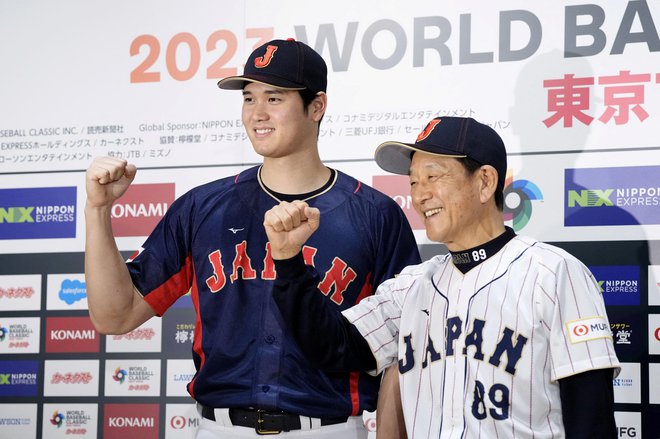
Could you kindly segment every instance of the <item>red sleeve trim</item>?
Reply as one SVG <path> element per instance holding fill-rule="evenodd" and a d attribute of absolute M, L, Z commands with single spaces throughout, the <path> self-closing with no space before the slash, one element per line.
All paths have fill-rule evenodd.
<path fill-rule="evenodd" d="M 169 279 L 157 288 L 148 293 L 144 298 L 147 302 L 154 310 L 158 316 L 162 316 L 167 309 L 179 298 L 187 293 L 190 288 L 192 276 L 192 268 L 191 257 L 189 254 L 179 272 L 170 277 Z"/>

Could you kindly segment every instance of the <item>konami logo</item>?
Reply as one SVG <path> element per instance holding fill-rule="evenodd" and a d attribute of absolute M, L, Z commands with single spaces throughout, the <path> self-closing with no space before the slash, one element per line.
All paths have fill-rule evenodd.
<path fill-rule="evenodd" d="M 155 423 L 155 417 L 127 417 L 123 416 L 121 417 L 110 417 L 108 420 L 108 427 L 154 427 Z"/>
<path fill-rule="evenodd" d="M 71 330 L 67 330 L 62 329 L 58 330 L 51 330 L 50 335 L 53 340 L 92 340 L 96 338 L 96 333 L 92 330 L 77 330 L 79 329 Z"/>
<path fill-rule="evenodd" d="M 99 352 L 100 348 L 100 335 L 95 329 L 89 317 L 48 317 L 46 324 L 46 352 Z"/>
<path fill-rule="evenodd" d="M 157 404 L 106 404 L 104 408 L 104 433 L 103 437 L 106 439 L 124 439 L 130 437 L 138 437 L 142 439 L 158 439 L 160 406 Z"/>
<path fill-rule="evenodd" d="M 129 187 L 125 194 L 114 203 L 111 211 L 113 232 L 115 236 L 147 236 L 163 216 L 175 198 L 175 183 L 162 183 L 160 184 L 151 184 L 133 185 Z"/>

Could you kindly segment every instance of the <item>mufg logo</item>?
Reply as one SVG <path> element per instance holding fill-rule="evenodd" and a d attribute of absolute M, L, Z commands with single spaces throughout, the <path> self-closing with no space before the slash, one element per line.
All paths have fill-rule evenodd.
<path fill-rule="evenodd" d="M 51 188 L 0 189 L 0 239 L 29 239 L 52 238 L 66 238 L 75 237 L 76 221 L 76 187 L 55 187 Z"/>
<path fill-rule="evenodd" d="M 524 228 L 528 223 L 532 214 L 532 201 L 543 201 L 543 196 L 537 185 L 528 180 L 514 180 L 510 169 L 506 175 L 504 191 L 504 208 L 503 217 L 504 221 L 511 221 L 512 228 L 517 232 Z"/>
<path fill-rule="evenodd" d="M 565 169 L 565 206 L 564 226 L 632 225 L 655 224 L 660 224 L 660 217 L 657 213 L 657 209 L 660 204 L 660 166 L 642 166 L 638 167 Z"/>

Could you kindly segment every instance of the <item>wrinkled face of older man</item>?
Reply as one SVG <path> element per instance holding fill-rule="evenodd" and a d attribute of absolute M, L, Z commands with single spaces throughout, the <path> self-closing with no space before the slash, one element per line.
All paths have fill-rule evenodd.
<path fill-rule="evenodd" d="M 424 222 L 427 235 L 430 240 L 445 244 L 452 251 L 467 249 L 481 243 L 475 241 L 475 236 L 484 213 L 484 205 L 480 199 L 481 183 L 477 173 L 471 175 L 458 160 L 452 157 L 439 156 L 418 151 L 413 156 L 410 169 L 411 194 L 414 207 Z"/>

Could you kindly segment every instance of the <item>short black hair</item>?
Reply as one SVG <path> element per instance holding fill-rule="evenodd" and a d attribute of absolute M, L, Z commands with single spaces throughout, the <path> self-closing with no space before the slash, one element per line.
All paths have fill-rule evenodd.
<path fill-rule="evenodd" d="M 306 111 L 309 104 L 316 98 L 317 94 L 317 93 L 312 91 L 309 89 L 305 89 L 301 90 L 298 90 L 300 95 L 302 99 L 305 110 Z"/>
<path fill-rule="evenodd" d="M 305 89 L 301 90 L 298 90 L 300 95 L 302 99 L 303 107 L 303 109 L 306 115 L 308 112 L 308 107 L 317 96 L 317 92 L 315 92 L 309 89 Z M 319 120 L 318 126 L 320 131 L 320 122 L 322 121 L 323 117 Z"/>
<path fill-rule="evenodd" d="M 455 159 L 460 162 L 468 173 L 472 175 L 484 165 L 468 157 L 463 157 Z M 496 189 L 494 193 L 494 197 L 496 205 L 499 211 L 503 211 L 504 203 L 504 196 L 503 192 L 504 190 L 503 183 L 501 183 L 502 179 L 498 177 L 498 183 Z"/>

